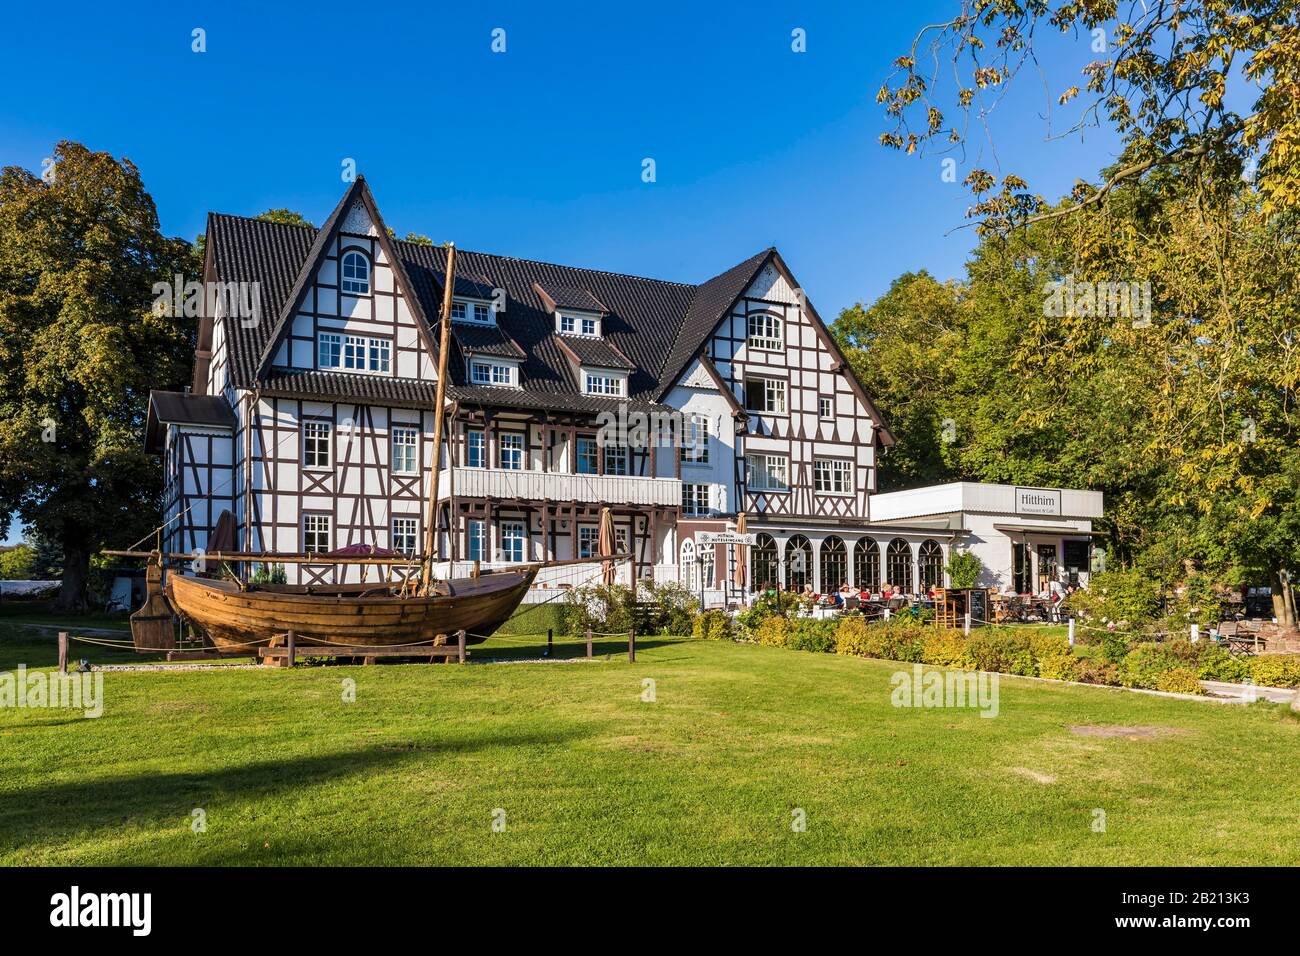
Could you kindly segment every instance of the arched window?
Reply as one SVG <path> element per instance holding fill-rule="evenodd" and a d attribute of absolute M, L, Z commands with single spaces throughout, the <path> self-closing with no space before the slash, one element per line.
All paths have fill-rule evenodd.
<path fill-rule="evenodd" d="M 776 542 L 771 536 L 765 533 L 759 533 L 756 538 L 756 542 L 752 549 L 752 572 L 751 579 L 755 590 L 764 590 L 779 584 L 779 557 Z"/>
<path fill-rule="evenodd" d="M 938 542 L 928 539 L 921 544 L 919 551 L 919 565 L 920 585 L 923 590 L 932 587 L 943 587 L 943 558 L 942 549 Z"/>
<path fill-rule="evenodd" d="M 812 547 L 808 538 L 797 533 L 789 539 L 786 546 L 786 557 L 788 564 L 787 580 L 789 588 L 793 590 L 802 590 L 806 584 L 812 582 Z"/>
<path fill-rule="evenodd" d="M 364 253 L 356 250 L 350 250 L 343 255 L 342 262 L 341 290 L 346 293 L 359 294 L 370 294 L 370 261 Z"/>
<path fill-rule="evenodd" d="M 864 538 L 858 540 L 854 547 L 854 580 L 858 589 L 878 594 L 880 583 L 880 552 L 878 544 L 874 539 Z"/>
<path fill-rule="evenodd" d="M 890 543 L 887 550 L 886 566 L 887 578 L 887 584 L 899 586 L 905 594 L 911 592 L 913 585 L 913 565 L 911 547 L 905 539 L 895 538 Z"/>
<path fill-rule="evenodd" d="M 923 589 L 944 587 L 944 549 L 940 547 L 939 542 L 929 540 L 920 542 L 920 557 L 917 563 L 920 573 L 920 585 Z"/>
<path fill-rule="evenodd" d="M 686 589 L 693 591 L 696 587 L 696 571 L 695 546 L 692 539 L 687 539 L 682 541 L 680 548 L 679 580 Z"/>
<path fill-rule="evenodd" d="M 821 591 L 828 593 L 838 590 L 841 585 L 847 583 L 847 551 L 843 540 L 837 536 L 830 536 L 823 541 L 820 547 L 820 573 Z"/>

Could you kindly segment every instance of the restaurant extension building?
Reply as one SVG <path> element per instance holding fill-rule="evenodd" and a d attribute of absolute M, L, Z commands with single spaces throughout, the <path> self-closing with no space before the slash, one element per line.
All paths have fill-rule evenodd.
<path fill-rule="evenodd" d="M 890 582 L 910 592 L 944 582 L 943 566 L 954 548 L 972 550 L 983 561 L 982 584 L 1040 591 L 1052 580 L 1088 580 L 1092 526 L 1103 506 L 1100 492 L 959 483 L 877 494 L 877 468 L 895 439 L 777 249 L 768 248 L 697 285 L 457 250 L 447 410 L 449 428 L 439 482 L 435 539 L 449 570 L 588 555 L 596 551 L 600 508 L 612 508 L 619 550 L 635 555 L 620 575 L 679 581 L 715 602 L 776 582 L 823 592 L 844 583 L 871 590 Z M 210 213 L 206 230 L 204 285 L 230 293 L 204 297 L 192 387 L 184 392 L 153 392 L 146 438 L 165 466 L 166 551 L 321 552 L 362 545 L 410 553 L 422 550 L 428 509 L 437 359 L 436 325 L 446 280 L 446 250 L 393 239 L 363 178 L 356 179 L 321 228 Z M 546 569 L 534 587 L 536 601 L 599 570 L 597 565 Z M 287 567 L 290 583 L 325 582 L 360 571 L 322 563 Z M 755 544 L 747 548 L 701 543 L 700 532 L 734 531 L 741 513 Z"/>

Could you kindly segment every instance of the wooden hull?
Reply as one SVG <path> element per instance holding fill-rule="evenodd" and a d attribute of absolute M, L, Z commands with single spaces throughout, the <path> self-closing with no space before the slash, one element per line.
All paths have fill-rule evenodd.
<path fill-rule="evenodd" d="M 250 651 L 293 629 L 298 646 L 329 644 L 384 647 L 432 641 L 442 634 L 454 643 L 457 630 L 467 630 L 467 644 L 479 643 L 510 617 L 523 599 L 537 572 L 537 566 L 527 565 L 515 570 L 486 573 L 476 578 L 464 578 L 438 583 L 438 593 L 424 597 L 397 597 L 377 593 L 376 585 L 305 586 L 259 585 L 240 592 L 237 583 L 169 574 L 165 590 L 174 610 L 202 631 L 219 651 Z"/>

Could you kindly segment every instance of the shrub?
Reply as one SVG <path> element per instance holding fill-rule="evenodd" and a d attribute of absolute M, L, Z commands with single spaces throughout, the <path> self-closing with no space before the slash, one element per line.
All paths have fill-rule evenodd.
<path fill-rule="evenodd" d="M 863 657 L 872 656 L 869 652 L 869 646 L 879 646 L 873 640 L 871 632 L 864 619 L 860 617 L 845 617 L 840 620 L 835 631 L 835 653 Z"/>
<path fill-rule="evenodd" d="M 737 614 L 736 620 L 744 629 L 752 629 L 757 627 L 763 619 L 774 614 L 792 618 L 799 604 L 799 597 L 792 592 L 771 591 L 763 593 L 756 598 L 751 606 Z"/>
<path fill-rule="evenodd" d="M 1093 576 L 1087 589 L 1078 591 L 1067 599 L 1066 606 L 1071 614 L 1095 624 L 1112 625 L 1122 630 L 1135 629 L 1153 620 L 1159 609 L 1157 583 L 1137 569 L 1122 569 L 1103 572 Z"/>
<path fill-rule="evenodd" d="M 1112 662 L 1104 659 L 1082 658 L 1076 658 L 1076 680 L 1081 682 L 1114 686 L 1120 683 L 1118 666 Z"/>
<path fill-rule="evenodd" d="M 873 627 L 878 632 L 879 652 L 870 656 L 910 663 L 919 663 L 923 661 L 925 639 L 931 629 L 917 623 L 898 622 L 900 623 L 878 624 Z"/>
<path fill-rule="evenodd" d="M 1070 653 L 1048 655 L 1038 659 L 1038 676 L 1049 679 L 1074 681 L 1080 679 L 1081 661 Z"/>
<path fill-rule="evenodd" d="M 1119 667 L 1120 683 L 1126 687 L 1136 687 L 1150 689 L 1158 689 L 1159 679 L 1166 672 L 1180 667 L 1182 663 L 1176 654 L 1166 645 L 1153 642 L 1144 642 L 1135 646 L 1122 661 Z M 1195 677 L 1194 672 L 1186 668 Z"/>
<path fill-rule="evenodd" d="M 638 585 L 640 602 L 637 609 L 640 617 L 638 632 L 665 635 L 684 635 L 692 630 L 695 613 L 698 609 L 698 601 L 680 584 L 672 580 L 657 584 L 651 581 L 645 581 Z"/>
<path fill-rule="evenodd" d="M 785 647 L 789 645 L 789 641 L 793 628 L 791 621 L 783 616 L 774 615 L 763 619 L 751 632 L 753 640 L 762 645 L 776 647 Z"/>
<path fill-rule="evenodd" d="M 972 634 L 967 643 L 967 654 L 977 670 L 1010 673 L 1025 673 L 1027 659 L 1028 665 L 1028 676 L 1034 676 L 1032 652 L 1029 637 L 1023 633 L 991 628 L 982 628 Z"/>
<path fill-rule="evenodd" d="M 1292 655 L 1264 655 L 1252 659 L 1249 663 L 1250 676 L 1256 684 L 1269 687 L 1300 687 L 1300 656 Z"/>
<path fill-rule="evenodd" d="M 1200 679 L 1240 683 L 1251 677 L 1251 669 L 1247 661 L 1230 653 L 1223 647 L 1213 644 L 1207 644 L 1207 650 L 1202 654 L 1197 667 L 1197 674 Z"/>
<path fill-rule="evenodd" d="M 723 611 L 715 609 L 695 615 L 691 631 L 694 638 L 699 639 L 727 641 L 734 639 L 734 629 L 731 617 Z"/>
<path fill-rule="evenodd" d="M 1157 676 L 1154 689 L 1166 692 L 1188 694 L 1199 694 L 1204 693 L 1199 683 L 1196 673 L 1189 668 L 1182 666 L 1178 666 L 1165 671 Z"/>
<path fill-rule="evenodd" d="M 970 668 L 970 662 L 966 652 L 966 641 L 962 633 L 954 629 L 933 629 L 923 640 L 923 663 L 945 667 Z"/>
<path fill-rule="evenodd" d="M 952 587 L 958 589 L 971 588 L 975 587 L 983 565 L 979 557 L 970 551 L 958 551 L 954 550 L 945 566 Z"/>
<path fill-rule="evenodd" d="M 1222 619 L 1222 602 L 1217 595 L 1214 583 L 1207 575 L 1198 572 L 1192 574 L 1184 581 L 1179 594 L 1170 609 L 1171 619 L 1171 627 L 1178 627 L 1185 630 L 1193 623 L 1199 624 L 1203 630 L 1213 627 Z"/>
<path fill-rule="evenodd" d="M 618 584 L 610 585 L 600 584 L 570 590 L 565 597 L 565 632 L 571 636 L 581 637 L 589 627 L 592 631 L 625 632 L 636 625 L 635 606 L 630 588 Z"/>
<path fill-rule="evenodd" d="M 788 645 L 791 649 L 823 653 L 835 652 L 835 640 L 836 622 L 831 620 L 820 621 L 811 619 L 801 619 L 794 622 L 793 630 L 788 637 Z"/>

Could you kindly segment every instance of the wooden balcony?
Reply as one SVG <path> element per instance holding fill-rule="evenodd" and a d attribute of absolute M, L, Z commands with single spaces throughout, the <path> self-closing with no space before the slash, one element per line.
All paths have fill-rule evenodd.
<path fill-rule="evenodd" d="M 599 475 L 502 469 L 455 467 L 450 474 L 442 473 L 440 477 L 440 495 L 445 497 L 453 493 L 459 498 L 479 498 L 486 497 L 532 501 L 548 500 L 553 502 L 572 501 L 597 503 L 663 506 L 680 506 L 682 499 L 682 482 L 675 478 Z"/>

